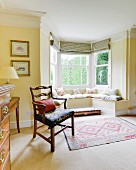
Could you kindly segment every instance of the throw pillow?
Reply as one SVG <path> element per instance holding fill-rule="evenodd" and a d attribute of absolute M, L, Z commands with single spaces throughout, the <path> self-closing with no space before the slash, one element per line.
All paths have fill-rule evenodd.
<path fill-rule="evenodd" d="M 81 94 L 78 88 L 74 89 L 73 90 L 74 95 Z"/>
<path fill-rule="evenodd" d="M 61 88 L 56 88 L 56 91 L 59 96 L 61 96 L 65 95 L 65 91 L 64 91 L 63 87 L 59 87 Z"/>
<path fill-rule="evenodd" d="M 96 93 L 96 89 L 94 88 L 86 88 L 86 94 L 95 94 Z"/>
<path fill-rule="evenodd" d="M 36 101 L 36 103 L 41 104 L 42 104 L 46 105 L 45 113 L 46 112 L 54 111 L 56 108 L 56 106 L 52 98 L 51 98 L 44 100 Z M 39 112 L 41 115 L 42 113 L 42 109 L 43 107 L 42 106 L 38 106 Z M 40 112 L 40 110 L 41 110 L 41 111 Z"/>

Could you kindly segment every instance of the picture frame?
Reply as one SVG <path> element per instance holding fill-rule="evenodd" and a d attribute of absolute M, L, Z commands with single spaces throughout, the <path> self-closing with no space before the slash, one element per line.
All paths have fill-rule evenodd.
<path fill-rule="evenodd" d="M 20 76 L 30 76 L 30 61 L 18 60 L 11 60 L 11 67 L 12 65 L 15 69 L 19 77 Z"/>
<path fill-rule="evenodd" d="M 29 57 L 29 41 L 14 40 L 10 40 L 10 56 L 13 57 Z"/>

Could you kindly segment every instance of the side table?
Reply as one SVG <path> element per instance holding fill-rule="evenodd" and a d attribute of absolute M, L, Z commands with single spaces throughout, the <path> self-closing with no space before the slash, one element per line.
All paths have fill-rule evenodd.
<path fill-rule="evenodd" d="M 18 133 L 20 133 L 19 120 L 19 103 L 20 97 L 12 97 L 10 101 L 10 106 L 9 104 L 10 110 L 9 112 L 12 113 L 14 111 L 16 111 L 16 121 L 17 125 Z"/>

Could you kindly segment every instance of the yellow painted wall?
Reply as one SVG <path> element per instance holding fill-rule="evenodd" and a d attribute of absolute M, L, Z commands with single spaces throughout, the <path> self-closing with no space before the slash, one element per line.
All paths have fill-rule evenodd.
<path fill-rule="evenodd" d="M 130 102 L 130 107 L 136 107 L 136 38 L 131 38 L 129 39 L 128 50 L 128 94 Z"/>
<path fill-rule="evenodd" d="M 126 52 L 127 48 L 127 40 L 125 39 L 121 39 L 123 40 L 113 41 L 111 44 L 111 58 L 112 56 L 111 61 L 112 65 L 111 66 L 111 88 L 115 89 L 119 89 L 121 94 L 124 99 L 127 99 L 127 83 L 126 85 L 127 78 L 126 80 L 127 68 L 126 66 L 127 58 Z"/>
<path fill-rule="evenodd" d="M 134 37 L 123 39 L 119 41 L 112 42 L 112 48 L 111 46 L 112 54 L 112 66 L 111 70 L 112 80 L 112 88 L 119 88 L 122 96 L 124 99 L 128 99 L 129 101 L 128 110 L 130 114 L 135 114 L 136 104 L 136 63 L 136 38 L 133 32 L 132 31 L 132 36 L 134 36 Z M 131 31 L 130 34 L 131 36 Z"/>
<path fill-rule="evenodd" d="M 19 80 L 11 80 L 12 83 L 15 84 L 15 88 L 13 92 L 12 91 L 11 96 L 19 96 L 20 98 L 20 121 L 28 121 L 32 119 L 32 114 L 29 113 L 32 112 L 32 107 L 29 88 L 31 86 L 36 86 L 40 84 L 40 29 L 28 28 L 24 28 L 8 26 L 0 26 L 0 66 L 10 66 L 10 61 L 13 60 L 29 60 L 30 62 L 30 76 L 20 77 Z M 30 54 L 29 58 L 27 57 L 10 57 L 10 40 L 20 40 L 29 41 L 29 46 Z M 15 113 L 11 114 L 11 122 L 15 121 Z M 6 80 L 0 80 L 1 85 Z"/>

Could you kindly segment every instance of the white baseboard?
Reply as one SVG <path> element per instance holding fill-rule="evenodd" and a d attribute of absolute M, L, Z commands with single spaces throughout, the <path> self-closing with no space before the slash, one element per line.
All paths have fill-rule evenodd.
<path fill-rule="evenodd" d="M 19 122 L 20 128 L 31 127 L 33 126 L 33 120 L 27 120 L 25 121 L 21 121 Z M 10 122 L 10 129 L 14 129 L 17 128 L 16 122 Z"/>
<path fill-rule="evenodd" d="M 115 114 L 117 116 L 129 115 L 128 110 L 117 110 Z"/>
<path fill-rule="evenodd" d="M 134 109 L 128 110 L 128 115 L 136 115 L 136 108 L 132 108 Z"/>
<path fill-rule="evenodd" d="M 97 107 L 97 109 L 100 109 L 103 114 L 114 115 L 115 115 L 115 111 L 113 110 L 100 107 Z"/>
<path fill-rule="evenodd" d="M 127 110 L 115 110 L 117 111 L 113 110 L 104 108 L 99 107 L 101 108 L 98 107 L 97 108 L 101 110 L 103 114 L 117 116 L 130 115 L 132 115 L 132 110 L 131 113 Z M 136 112 L 135 113 L 136 115 Z M 134 113 L 133 112 L 133 114 L 134 114 Z"/>
<path fill-rule="evenodd" d="M 27 120 L 25 121 L 19 121 L 19 124 L 20 128 L 33 127 L 34 123 L 33 120 Z M 17 126 L 16 122 L 10 122 L 10 129 L 16 129 L 17 127 Z M 37 122 L 37 126 L 41 126 L 42 124 L 43 123 Z"/>
<path fill-rule="evenodd" d="M 130 116 L 129 115 L 131 116 L 136 115 L 136 108 L 132 108 L 134 109 L 124 110 L 122 110 L 116 111 L 116 116 L 121 116 L 126 115 Z"/>

